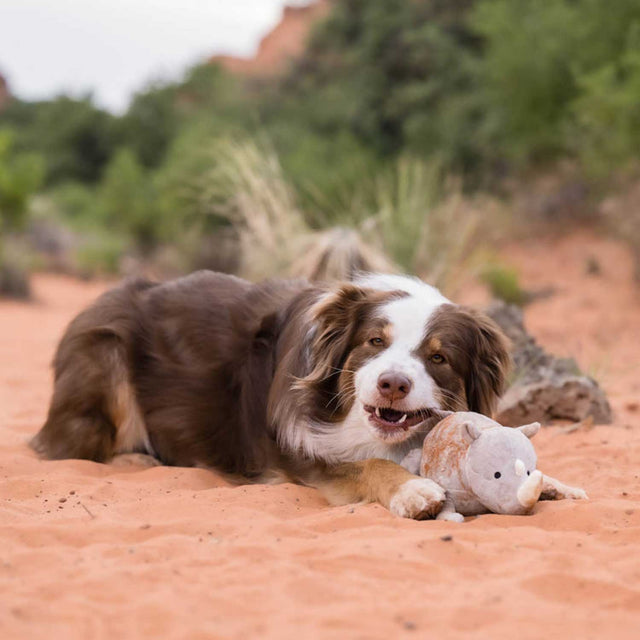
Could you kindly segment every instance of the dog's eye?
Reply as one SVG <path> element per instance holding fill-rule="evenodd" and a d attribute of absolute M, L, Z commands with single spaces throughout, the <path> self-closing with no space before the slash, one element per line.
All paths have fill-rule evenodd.
<path fill-rule="evenodd" d="M 445 357 L 440 354 L 433 354 L 430 359 L 433 363 L 437 364 L 441 364 L 445 363 Z"/>
<path fill-rule="evenodd" d="M 369 340 L 369 344 L 373 346 L 379 347 L 384 345 L 384 341 L 382 338 L 378 337 L 374 337 Z"/>
<path fill-rule="evenodd" d="M 494 473 L 494 478 L 499 479 L 501 477 L 501 473 L 498 471 Z"/>

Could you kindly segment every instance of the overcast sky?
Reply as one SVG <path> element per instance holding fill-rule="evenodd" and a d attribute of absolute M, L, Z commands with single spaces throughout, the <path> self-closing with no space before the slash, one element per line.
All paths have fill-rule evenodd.
<path fill-rule="evenodd" d="M 12 93 L 23 99 L 42 99 L 65 91 L 76 95 L 92 90 L 97 103 L 115 111 L 123 111 L 132 93 L 154 78 L 175 77 L 187 66 L 216 53 L 252 55 L 260 39 L 279 19 L 284 4 L 305 4 L 304 0 L 295 1 L 275 0 L 0 0 L 0 71 L 8 80 Z"/>

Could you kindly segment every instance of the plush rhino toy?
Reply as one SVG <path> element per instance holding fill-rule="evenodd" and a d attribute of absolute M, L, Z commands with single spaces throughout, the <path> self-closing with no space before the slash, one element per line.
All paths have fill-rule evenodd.
<path fill-rule="evenodd" d="M 541 425 L 537 422 L 516 428 L 505 427 L 482 415 L 470 412 L 456 412 L 441 420 L 427 435 L 422 448 L 410 452 L 403 461 L 404 467 L 437 483 L 445 490 L 447 497 L 438 519 L 461 521 L 467 516 L 491 512 L 516 515 L 529 513 L 539 499 L 586 499 L 584 490 L 567 486 L 554 479 L 544 475 L 536 469 L 537 455 L 530 440 L 538 431 Z"/>

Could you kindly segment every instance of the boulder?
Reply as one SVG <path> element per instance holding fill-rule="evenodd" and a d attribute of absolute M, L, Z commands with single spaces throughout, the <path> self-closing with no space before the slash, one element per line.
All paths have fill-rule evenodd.
<path fill-rule="evenodd" d="M 496 420 L 501 424 L 513 426 L 535 421 L 547 424 L 556 419 L 581 421 L 590 417 L 596 423 L 603 424 L 612 422 L 612 412 L 605 393 L 595 380 L 581 372 L 575 361 L 569 358 L 558 358 L 544 351 L 525 329 L 522 312 L 519 307 L 496 301 L 487 310 L 488 315 L 500 326 L 512 342 L 512 355 L 514 366 L 510 385 L 498 406 Z"/>

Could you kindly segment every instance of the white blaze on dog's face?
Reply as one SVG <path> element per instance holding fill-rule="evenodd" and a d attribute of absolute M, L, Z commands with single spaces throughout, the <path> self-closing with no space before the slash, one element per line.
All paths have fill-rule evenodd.
<path fill-rule="evenodd" d="M 438 410 L 468 410 L 490 414 L 501 390 L 508 357 L 504 338 L 494 323 L 481 314 L 451 303 L 436 289 L 416 279 L 398 276 L 369 275 L 326 295 L 313 307 L 310 352 L 312 370 L 298 383 L 297 407 L 306 407 L 309 428 L 304 438 L 286 436 L 290 446 L 303 448 L 311 455 L 320 455 L 332 460 L 359 459 L 366 457 L 394 457 L 398 445 L 409 441 Z"/>
<path fill-rule="evenodd" d="M 357 283 L 362 286 L 378 290 L 401 291 L 407 294 L 382 304 L 375 315 L 385 323 L 369 340 L 372 346 L 377 346 L 380 351 L 361 366 L 355 375 L 355 411 L 361 411 L 363 420 L 378 438 L 390 443 L 403 441 L 430 415 L 429 410 L 445 409 L 442 397 L 442 391 L 433 376 L 429 373 L 427 361 L 443 364 L 444 355 L 437 353 L 426 353 L 423 344 L 427 335 L 429 320 L 437 309 L 449 302 L 437 289 L 418 281 L 407 278 L 388 276 L 368 276 Z"/>

